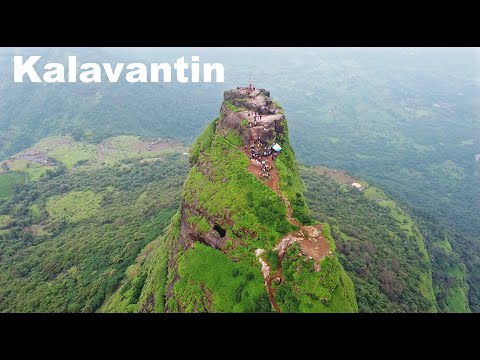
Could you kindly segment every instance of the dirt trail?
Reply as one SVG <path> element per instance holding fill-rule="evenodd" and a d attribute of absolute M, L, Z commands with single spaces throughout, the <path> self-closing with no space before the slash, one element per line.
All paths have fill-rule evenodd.
<path fill-rule="evenodd" d="M 289 246 L 295 242 L 299 243 L 302 254 L 315 261 L 315 270 L 320 271 L 320 260 L 332 253 L 323 232 L 323 225 L 309 226 L 305 226 L 293 217 L 293 209 L 291 203 L 285 195 L 280 191 L 279 182 L 279 173 L 275 166 L 275 161 L 268 157 L 260 157 L 259 161 L 266 160 L 271 167 L 268 178 L 264 177 L 260 166 L 256 166 L 254 160 L 251 160 L 247 170 L 254 175 L 266 185 L 276 192 L 278 196 L 282 198 L 285 203 L 287 210 L 287 219 L 291 224 L 300 228 L 298 231 L 288 234 L 280 240 L 275 248 L 278 252 L 278 267 L 274 274 L 270 274 L 270 268 L 266 262 L 261 256 L 264 252 L 263 248 L 255 251 L 258 261 L 262 264 L 262 271 L 269 297 L 271 303 L 276 312 L 280 313 L 281 311 L 275 299 L 275 292 L 272 286 L 273 281 L 283 283 L 283 272 L 282 263 Z M 249 159 L 251 143 L 244 147 L 239 148 Z"/>
<path fill-rule="evenodd" d="M 301 227 L 302 225 L 299 221 L 294 218 L 293 217 L 293 209 L 291 204 L 287 197 L 284 195 L 278 190 L 276 191 L 279 196 L 281 196 L 285 203 L 287 208 L 287 220 L 292 224 Z"/>
<path fill-rule="evenodd" d="M 271 283 L 273 279 L 270 275 L 270 268 L 267 262 L 261 257 L 264 252 L 264 249 L 258 249 L 254 252 L 258 260 L 261 264 L 262 266 L 261 271 L 265 281 L 265 284 L 267 288 L 268 294 L 270 301 L 276 312 L 280 313 L 281 311 L 278 305 L 275 300 L 273 290 L 271 286 Z"/>

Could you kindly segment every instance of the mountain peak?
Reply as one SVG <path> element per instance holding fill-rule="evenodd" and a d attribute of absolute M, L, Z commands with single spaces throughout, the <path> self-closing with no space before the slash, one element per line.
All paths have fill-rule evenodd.
<path fill-rule="evenodd" d="M 224 92 L 224 99 L 220 111 L 220 121 L 216 130 L 224 134 L 231 130 L 235 130 L 242 137 L 244 145 L 252 142 L 258 140 L 270 146 L 279 141 L 284 131 L 285 123 L 285 116 L 283 110 L 270 96 L 270 92 L 264 89 L 252 89 L 239 87 Z"/>
<path fill-rule="evenodd" d="M 287 122 L 282 109 L 270 96 L 270 92 L 264 89 L 240 88 L 225 91 L 219 115 L 197 139 L 190 149 L 192 168 L 184 186 L 183 199 L 179 215 L 172 223 L 172 229 L 166 241 L 170 245 L 165 296 L 165 312 L 181 311 L 234 312 L 304 311 L 308 306 L 310 311 L 358 311 L 353 285 L 338 260 L 328 225 L 311 222 L 305 201 L 293 150 L 289 143 Z"/>

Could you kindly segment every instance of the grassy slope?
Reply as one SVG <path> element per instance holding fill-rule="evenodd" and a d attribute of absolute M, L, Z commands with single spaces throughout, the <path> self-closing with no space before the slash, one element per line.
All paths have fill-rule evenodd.
<path fill-rule="evenodd" d="M 301 166 L 302 177 L 307 185 L 307 199 L 316 219 L 332 223 L 334 236 L 341 254 L 340 259 L 353 281 L 355 286 L 360 310 L 364 312 L 421 311 L 436 311 L 432 284 L 431 265 L 421 234 L 411 219 L 399 206 L 389 199 L 379 190 L 371 187 L 362 192 L 349 188 L 321 175 L 313 168 Z"/>
<path fill-rule="evenodd" d="M 358 312 L 358 308 L 354 288 L 352 281 L 343 268 L 336 256 L 328 256 L 321 261 L 321 269 L 318 273 L 313 271 L 313 261 L 298 257 L 300 249 L 298 244 L 294 244 L 288 250 L 283 265 L 283 272 L 286 282 L 277 286 L 277 291 L 275 295 L 277 301 L 282 310 L 286 312 L 330 312 L 334 313 L 351 312 Z M 329 230 L 328 225 L 325 224 L 325 234 L 329 242 L 331 248 L 335 253 L 335 246 Z"/>
<path fill-rule="evenodd" d="M 168 250 L 169 245 L 178 238 L 178 234 L 180 219 L 178 211 L 172 218 L 171 222 L 167 229 L 165 234 L 156 239 L 147 245 L 140 253 L 137 257 L 134 263 L 127 268 L 124 278 L 117 289 L 105 302 L 99 310 L 101 312 L 106 312 L 123 313 L 128 312 L 132 313 L 143 312 L 164 312 L 164 304 L 165 288 L 167 280 L 167 263 L 169 255 Z"/>
<path fill-rule="evenodd" d="M 20 172 L 8 172 L 4 173 L 0 173 L 0 198 L 5 198 L 11 195 L 12 191 L 14 185 L 21 184 L 25 183 L 25 174 L 24 174 Z"/>
<path fill-rule="evenodd" d="M 188 177 L 184 189 L 184 197 L 187 204 L 196 201 L 212 216 L 223 218 L 227 208 L 234 225 L 222 223 L 229 236 L 242 238 L 246 245 L 240 246 L 230 245 L 226 255 L 214 249 L 198 244 L 192 249 L 180 255 L 178 269 L 182 279 L 175 284 L 174 293 L 176 301 L 172 299 L 167 305 L 170 311 L 177 311 L 179 304 L 184 311 L 193 311 L 195 303 L 204 305 L 197 305 L 195 311 L 234 312 L 271 311 L 262 276 L 259 270 L 260 266 L 254 254 L 256 248 L 273 247 L 278 237 L 294 229 L 286 219 L 286 208 L 284 204 L 273 191 L 261 183 L 247 170 L 248 160 L 237 148 L 235 136 L 229 135 L 230 141 L 219 135 L 215 135 L 211 124 L 192 146 L 192 158 L 197 160 Z M 212 170 L 205 176 L 202 171 L 207 166 Z M 240 260 L 236 263 L 232 262 L 233 257 Z M 210 293 L 212 298 L 211 305 L 208 299 Z"/>
<path fill-rule="evenodd" d="M 280 285 L 276 296 L 283 311 L 324 312 L 358 312 L 353 283 L 339 262 L 337 256 L 328 257 L 322 260 L 320 273 L 312 272 L 313 266 L 313 261 L 299 261 L 297 256 L 298 250 L 297 245 L 288 250 L 285 262 L 285 276 L 288 282 L 289 280 L 297 284 L 297 289 L 293 290 L 291 285 Z M 288 126 L 285 121 L 283 138 L 281 140 L 282 151 L 276 162 L 280 177 L 280 188 L 290 201 L 293 208 L 293 216 L 304 224 L 313 223 L 304 196 L 304 187 L 300 178 L 294 152 L 289 141 Z M 335 245 L 330 233 L 328 224 L 324 224 L 325 233 L 332 252 L 336 253 Z M 295 298 L 298 303 L 289 303 L 287 299 L 291 300 Z"/>
<path fill-rule="evenodd" d="M 281 141 L 282 151 L 275 162 L 279 172 L 280 180 L 280 188 L 290 201 L 293 208 L 293 216 L 299 220 L 303 224 L 308 225 L 311 221 L 306 203 L 303 194 L 304 188 L 299 176 L 297 165 L 295 158 L 295 154 L 289 142 L 288 130 L 288 126 L 286 122 L 284 122 L 284 132 Z"/>
<path fill-rule="evenodd" d="M 181 277 L 180 281 L 175 284 L 175 296 L 183 306 L 183 311 L 190 312 L 194 311 L 235 312 L 269 312 L 271 309 L 262 276 L 258 268 L 258 263 L 254 257 L 244 258 L 236 263 L 224 253 L 197 242 L 194 248 L 184 253 L 179 262 L 179 273 Z M 168 307 L 175 308 L 176 304 L 171 301 Z"/>
<path fill-rule="evenodd" d="M 102 195 L 89 190 L 81 192 L 77 191 L 72 191 L 62 196 L 54 196 L 48 199 L 46 206 L 46 210 L 48 213 L 50 220 L 54 221 L 59 220 L 64 220 L 72 223 L 87 219 L 97 213 L 102 201 Z"/>
<path fill-rule="evenodd" d="M 187 203 L 196 200 L 212 215 L 222 216 L 227 208 L 235 224 L 222 223 L 229 235 L 239 234 L 246 244 L 242 246 L 230 246 L 225 253 L 199 243 L 187 251 L 177 255 L 179 279 L 174 288 L 174 295 L 165 306 L 168 311 L 253 312 L 272 312 L 260 270 L 260 265 L 254 255 L 254 250 L 258 247 L 272 248 L 280 236 L 292 230 L 292 226 L 285 220 L 286 208 L 273 191 L 261 183 L 246 170 L 248 160 L 237 148 L 237 140 L 231 133 L 228 139 L 215 135 L 215 121 L 208 126 L 191 147 L 190 160 L 199 164 L 193 167 L 185 183 L 184 194 Z M 166 235 L 149 244 L 137 258 L 136 262 L 128 270 L 122 285 L 100 310 L 107 312 L 140 311 L 163 311 L 163 291 L 172 278 L 172 272 L 167 276 L 167 250 L 178 238 L 180 222 L 178 214 L 174 218 Z M 341 312 L 358 311 L 352 283 L 335 256 L 324 260 L 320 274 L 313 272 L 311 261 L 305 262 L 308 271 L 295 271 L 295 264 L 290 264 L 290 282 L 296 281 L 300 287 L 298 293 L 285 295 L 296 298 L 295 308 L 283 301 L 284 290 L 279 290 L 277 298 L 283 311 L 300 311 Z M 284 173 L 291 180 L 282 185 L 286 194 L 297 197 L 296 192 L 302 190 L 293 164 L 291 173 L 285 166 Z M 188 221 L 208 230 L 208 225 L 204 218 L 191 216 Z M 211 170 L 206 176 L 201 171 L 206 163 Z M 244 230 L 255 230 L 254 236 Z M 333 239 L 328 238 L 334 252 Z M 288 258 L 297 259 L 293 255 L 294 249 Z M 290 152 L 283 161 L 288 162 Z M 323 294 L 322 301 L 318 295 Z"/>
<path fill-rule="evenodd" d="M 390 214 L 397 223 L 402 231 L 406 234 L 409 239 L 414 239 L 416 244 L 416 248 L 423 264 L 428 264 L 430 267 L 430 261 L 423 238 L 418 229 L 413 221 L 394 201 L 389 199 L 381 190 L 371 187 L 364 191 L 365 198 L 376 202 L 381 206 L 388 209 Z M 432 285 L 431 272 L 429 268 L 429 271 L 421 271 L 421 281 L 419 284 L 419 289 L 421 292 L 423 297 L 432 299 L 434 302 L 434 298 Z"/>
<path fill-rule="evenodd" d="M 136 136 L 119 136 L 105 139 L 102 143 L 98 144 L 89 143 L 82 141 L 76 141 L 70 136 L 55 136 L 40 140 L 37 144 L 21 152 L 20 154 L 34 152 L 43 154 L 54 160 L 57 166 L 46 166 L 30 161 L 12 158 L 13 160 L 7 162 L 9 169 L 16 172 L 2 172 L 6 170 L 0 169 L 0 198 L 2 187 L 2 177 L 7 178 L 8 174 L 20 174 L 24 176 L 27 174 L 29 180 L 35 181 L 41 178 L 48 170 L 54 171 L 61 167 L 68 169 L 74 169 L 80 171 L 86 171 L 105 166 L 113 166 L 121 163 L 127 160 L 154 160 L 167 154 L 176 153 L 185 151 L 183 147 L 178 142 L 170 141 L 166 143 L 164 147 L 157 149 L 146 150 L 150 141 L 142 140 Z"/>
<path fill-rule="evenodd" d="M 185 200 L 189 204 L 196 199 L 205 210 L 212 216 L 224 217 L 225 209 L 227 209 L 232 213 L 231 217 L 235 224 L 231 226 L 224 224 L 228 235 L 237 234 L 246 241 L 257 242 L 257 248 L 268 244 L 273 245 L 280 236 L 295 229 L 286 219 L 286 206 L 270 188 L 260 182 L 247 170 L 248 164 L 248 159 L 237 147 L 221 136 L 215 134 L 210 148 L 200 155 L 196 166 L 193 167 L 185 184 L 184 192 Z M 202 170 L 207 166 L 212 170 L 206 175 L 202 174 Z M 256 236 L 249 235 L 249 231 L 254 231 Z"/>
<path fill-rule="evenodd" d="M 247 171 L 248 159 L 238 149 L 238 140 L 231 132 L 227 138 L 214 134 L 214 125 L 210 125 L 197 140 L 192 147 L 192 159 L 196 161 L 185 184 L 184 194 L 187 204 L 198 201 L 199 205 L 211 215 L 222 218 L 227 208 L 234 225 L 222 221 L 222 225 L 227 231 L 227 235 L 241 238 L 245 245 L 227 247 L 226 254 L 200 244 L 180 255 L 178 268 L 181 280 L 176 283 L 174 289 L 174 296 L 167 305 L 169 310 L 198 311 L 232 311 L 236 312 L 255 311 L 271 311 L 262 277 L 259 270 L 260 266 L 254 254 L 256 248 L 272 249 L 280 237 L 295 228 L 286 221 L 286 207 L 276 194 Z M 280 305 L 286 311 L 356 311 L 356 304 L 352 285 L 336 257 L 326 260 L 321 274 L 313 272 L 311 268 L 305 268 L 300 277 L 293 277 L 289 280 L 296 283 L 303 289 L 292 294 L 298 301 L 295 308 L 289 308 L 281 302 L 282 291 L 279 295 Z M 295 216 L 308 223 L 308 210 L 303 199 L 301 183 L 298 177 L 293 151 L 288 144 L 288 132 L 281 145 L 285 150 L 278 160 L 282 179 L 281 188 L 294 205 Z M 315 292 L 320 292 L 329 295 L 321 303 Z M 239 262 L 231 262 L 234 257 Z"/>

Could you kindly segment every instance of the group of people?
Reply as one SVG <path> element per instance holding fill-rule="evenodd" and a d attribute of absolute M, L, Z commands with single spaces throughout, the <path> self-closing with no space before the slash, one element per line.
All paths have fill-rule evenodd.
<path fill-rule="evenodd" d="M 253 116 L 254 121 L 253 122 L 249 122 L 249 126 L 250 128 L 255 127 L 258 125 L 257 121 L 261 121 L 262 117 L 262 115 L 256 112 L 253 112 L 249 111 L 248 113 L 248 117 Z M 265 128 L 264 129 L 265 131 Z"/>
<path fill-rule="evenodd" d="M 266 177 L 270 177 L 270 171 L 272 167 L 270 164 L 268 159 L 270 158 L 273 163 L 278 153 L 272 150 L 269 146 L 265 144 L 261 141 L 261 137 L 257 137 L 259 138 L 252 142 L 250 146 L 250 150 L 251 154 L 250 159 L 255 165 L 261 167 L 262 176 Z M 245 145 L 245 150 L 247 150 L 247 145 Z"/>
<path fill-rule="evenodd" d="M 254 86 L 250 83 L 248 87 L 237 87 L 237 90 L 246 90 L 248 95 L 250 95 L 250 93 L 256 90 L 255 86 Z"/>
<path fill-rule="evenodd" d="M 261 137 L 259 135 L 258 139 L 253 139 L 253 134 L 250 143 L 250 161 L 256 166 L 261 168 L 261 172 L 263 177 L 269 177 L 272 166 L 269 161 L 274 161 L 278 153 L 269 146 L 261 141 Z M 248 126 L 250 128 L 258 126 L 258 122 L 262 121 L 262 115 L 256 111 L 249 110 L 248 113 L 249 120 L 253 115 L 253 122 L 249 121 Z M 249 94 L 257 89 L 250 83 L 248 87 L 237 87 L 237 90 L 245 90 Z M 248 150 L 248 145 L 245 145 L 245 152 L 249 151 Z M 264 131 L 268 130 L 263 126 Z"/>

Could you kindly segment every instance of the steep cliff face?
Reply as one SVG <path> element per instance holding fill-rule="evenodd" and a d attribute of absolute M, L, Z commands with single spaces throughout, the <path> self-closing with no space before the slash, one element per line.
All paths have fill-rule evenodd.
<path fill-rule="evenodd" d="M 179 219 L 170 231 L 164 310 L 168 312 L 191 312 L 204 311 L 215 312 L 324 311 L 347 312 L 358 311 L 351 281 L 341 266 L 335 254 L 335 247 L 326 224 L 315 224 L 309 219 L 293 151 L 289 145 L 287 123 L 282 109 L 271 99 L 268 91 L 262 89 L 252 90 L 238 88 L 225 92 L 219 118 L 212 122 L 196 141 L 190 151 L 192 168 L 185 183 Z M 271 148 L 275 143 L 282 148 L 279 153 Z"/>

